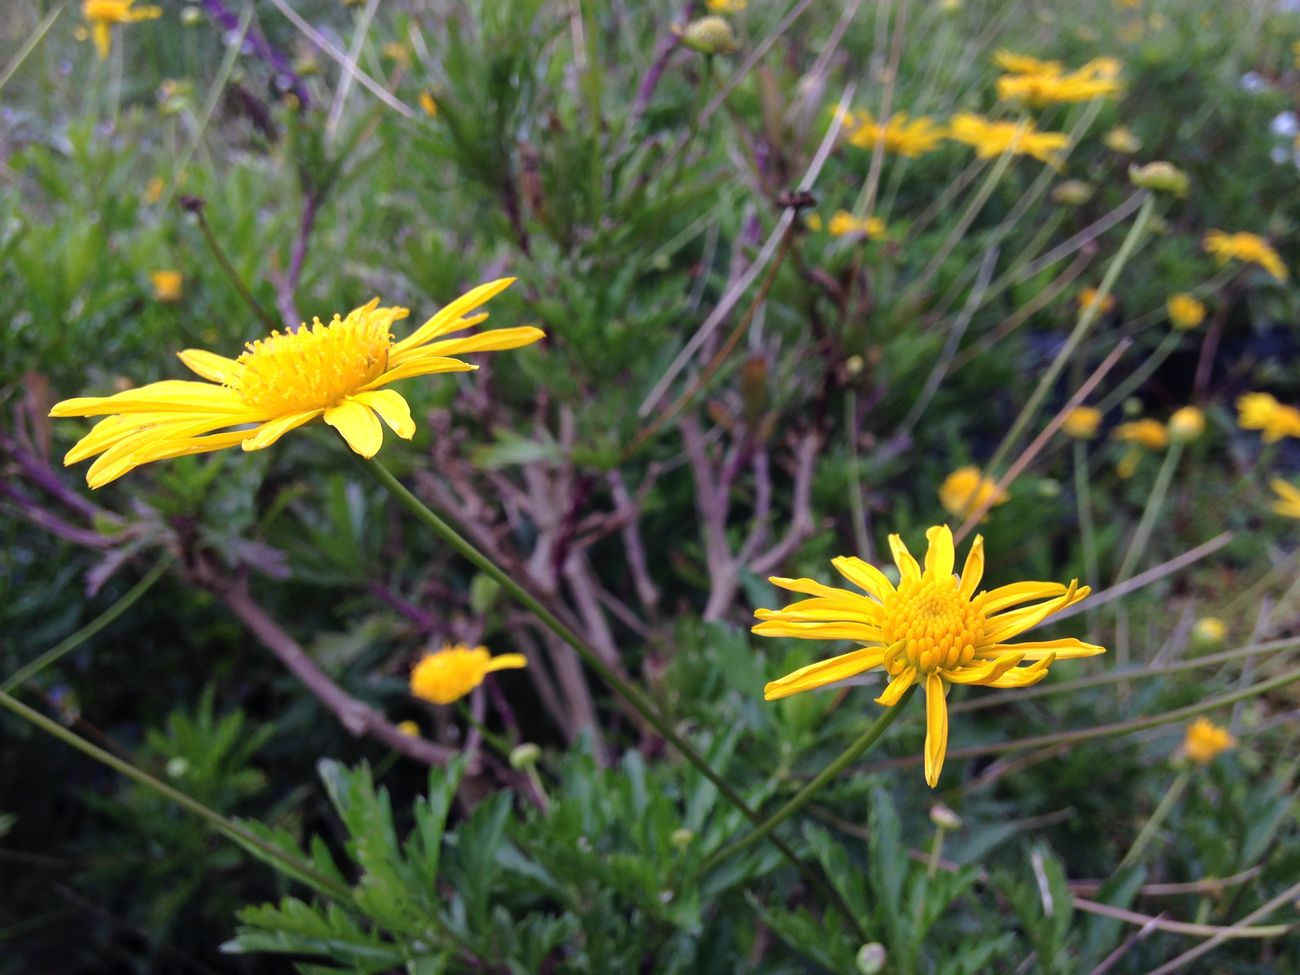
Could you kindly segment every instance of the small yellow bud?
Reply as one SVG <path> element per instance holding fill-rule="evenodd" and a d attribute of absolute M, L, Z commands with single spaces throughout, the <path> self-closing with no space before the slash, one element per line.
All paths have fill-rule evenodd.
<path fill-rule="evenodd" d="M 684 45 L 702 54 L 711 55 L 732 53 L 739 49 L 739 43 L 728 21 L 721 16 L 706 16 L 692 22 L 684 29 L 674 28 Z"/>
<path fill-rule="evenodd" d="M 863 372 L 865 365 L 864 359 L 861 355 L 855 354 L 849 357 L 845 360 L 844 367 L 847 374 L 851 377 L 855 377 L 859 375 Z"/>
<path fill-rule="evenodd" d="M 1088 201 L 1094 195 L 1094 187 L 1090 184 L 1081 180 L 1072 179 L 1061 183 L 1054 187 L 1051 194 L 1052 199 L 1056 202 L 1068 205 L 1080 205 Z"/>
<path fill-rule="evenodd" d="M 1183 750 L 1186 757 L 1196 764 L 1206 765 L 1221 753 L 1235 747 L 1236 739 L 1227 729 L 1216 725 L 1201 715 L 1187 730 Z"/>
<path fill-rule="evenodd" d="M 187 6 L 182 9 L 180 16 L 180 20 L 183 26 L 188 27 L 192 27 L 196 26 L 202 22 L 203 16 L 201 9 L 196 6 Z"/>
<path fill-rule="evenodd" d="M 674 849 L 683 850 L 689 846 L 695 839 L 695 833 L 687 828 L 683 827 L 674 830 L 670 837 L 670 841 Z"/>
<path fill-rule="evenodd" d="M 1202 322 L 1206 313 L 1206 308 L 1204 304 L 1189 294 L 1183 293 L 1177 293 L 1167 298 L 1167 310 L 1173 327 L 1182 330 L 1189 330 L 1194 328 Z"/>
<path fill-rule="evenodd" d="M 399 732 L 409 737 L 416 738 L 420 738 L 420 728 L 417 722 L 413 720 L 402 720 L 396 727 Z"/>
<path fill-rule="evenodd" d="M 539 746 L 533 743 L 522 743 L 511 750 L 509 757 L 509 763 L 513 769 L 518 771 L 533 767 L 541 757 L 541 750 Z"/>
<path fill-rule="evenodd" d="M 1096 435 L 1103 415 L 1097 408 L 1089 406 L 1081 406 L 1073 409 L 1067 414 L 1063 422 L 1062 429 L 1066 435 L 1075 439 L 1090 439 Z"/>
<path fill-rule="evenodd" d="M 1168 423 L 1168 429 L 1170 440 L 1177 443 L 1188 443 L 1198 438 L 1205 431 L 1205 418 L 1203 412 L 1195 406 L 1186 406 L 1174 412 Z"/>
<path fill-rule="evenodd" d="M 1137 187 L 1149 189 L 1158 192 L 1167 192 L 1179 197 L 1186 197 L 1190 183 L 1188 175 L 1168 162 L 1158 161 L 1141 166 L 1130 165 L 1129 170 L 1130 181 Z"/>
<path fill-rule="evenodd" d="M 1202 653 L 1216 651 L 1223 647 L 1227 633 L 1227 626 L 1221 619 L 1214 617 L 1204 617 L 1197 620 L 1193 625 L 1190 636 L 1190 640 L 1193 650 Z"/>
<path fill-rule="evenodd" d="M 183 275 L 180 271 L 160 269 L 150 273 L 155 299 L 160 302 L 171 303 L 179 301 L 182 296 Z"/>

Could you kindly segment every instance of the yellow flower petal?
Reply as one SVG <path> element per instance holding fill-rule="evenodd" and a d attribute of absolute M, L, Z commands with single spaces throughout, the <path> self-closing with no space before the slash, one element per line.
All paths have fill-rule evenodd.
<path fill-rule="evenodd" d="M 906 691 L 917 679 L 917 669 L 913 667 L 906 667 L 896 676 L 892 679 L 881 694 L 874 700 L 878 704 L 890 707 L 896 705 Z"/>
<path fill-rule="evenodd" d="M 372 458 L 382 445 L 383 434 L 380 423 L 374 412 L 369 408 L 350 399 L 337 406 L 324 410 L 324 421 L 336 429 L 354 452 L 365 458 Z"/>
<path fill-rule="evenodd" d="M 937 579 L 945 578 L 953 574 L 955 555 L 952 532 L 946 524 L 928 529 L 926 535 L 929 544 L 925 557 L 925 573 L 932 578 Z"/>
<path fill-rule="evenodd" d="M 1057 640 L 1032 641 L 1010 644 L 1001 644 L 993 648 L 991 652 L 1015 654 L 1026 660 L 1038 660 L 1050 655 L 1058 659 L 1070 659 L 1090 657 L 1106 652 L 1103 647 L 1085 643 L 1074 638 L 1062 638 Z"/>
<path fill-rule="evenodd" d="M 918 580 L 921 576 L 920 567 L 915 559 L 910 553 L 900 535 L 892 534 L 888 537 L 889 544 L 895 562 L 899 569 L 902 579 L 907 580 Z"/>
<path fill-rule="evenodd" d="M 400 394 L 393 390 L 384 389 L 359 393 L 349 398 L 353 401 L 373 409 L 395 434 L 403 439 L 410 440 L 414 435 L 416 427 L 411 415 L 409 404 Z"/>
<path fill-rule="evenodd" d="M 927 730 L 924 755 L 925 777 L 931 788 L 936 787 L 946 755 L 949 728 L 944 685 L 943 681 L 938 672 L 932 672 L 927 676 L 925 684 L 926 702 Z"/>
<path fill-rule="evenodd" d="M 982 535 L 976 535 L 968 552 L 961 575 L 958 590 L 963 596 L 970 598 L 976 591 L 983 576 L 985 564 L 984 541 Z"/>
<path fill-rule="evenodd" d="M 877 568 L 856 557 L 838 557 L 831 560 L 834 568 L 849 581 L 880 601 L 895 593 L 895 588 L 890 580 Z"/>
<path fill-rule="evenodd" d="M 509 277 L 489 282 L 478 286 L 444 307 L 405 339 L 395 343 L 394 351 L 400 352 L 424 344 L 456 327 L 458 320 L 509 287 L 517 279 Z"/>
<path fill-rule="evenodd" d="M 227 357 L 206 350 L 196 349 L 187 349 L 180 352 L 178 356 L 185 365 L 202 378 L 218 383 L 224 383 L 236 365 L 236 361 Z"/>
<path fill-rule="evenodd" d="M 804 639 L 837 640 L 841 639 L 871 641 L 878 641 L 881 635 L 879 628 L 865 623 L 845 622 L 810 622 L 806 623 L 769 620 L 753 627 L 752 632 L 758 635 L 777 637 L 791 637 Z"/>
<path fill-rule="evenodd" d="M 274 418 L 264 423 L 258 427 L 255 433 L 242 441 L 242 450 L 253 451 L 263 449 L 272 445 L 286 433 L 301 426 L 322 414 L 322 410 L 309 410 Z"/>
<path fill-rule="evenodd" d="M 527 659 L 523 654 L 511 653 L 491 657 L 486 668 L 487 673 L 507 669 L 521 669 L 527 667 Z"/>
<path fill-rule="evenodd" d="M 794 694 L 815 689 L 859 674 L 880 664 L 884 652 L 879 648 L 864 648 L 808 665 L 765 685 L 763 698 L 768 701 L 780 699 Z"/>
<path fill-rule="evenodd" d="M 510 328 L 494 329 L 465 337 L 434 342 L 422 347 L 422 351 L 430 355 L 449 356 L 484 351 L 495 351 L 513 349 L 531 344 L 545 337 L 545 332 L 533 326 L 523 326 Z"/>

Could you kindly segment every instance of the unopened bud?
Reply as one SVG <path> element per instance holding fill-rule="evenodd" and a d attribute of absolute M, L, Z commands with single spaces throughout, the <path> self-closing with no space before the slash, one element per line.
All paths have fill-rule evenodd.
<path fill-rule="evenodd" d="M 182 25 L 188 27 L 193 27 L 198 25 L 202 21 L 203 17 L 202 11 L 197 6 L 186 6 L 181 10 L 180 18 Z"/>
<path fill-rule="evenodd" d="M 695 837 L 695 833 L 688 828 L 682 827 L 673 831 L 670 838 L 670 842 L 675 849 L 683 850 L 689 846 L 693 841 Z"/>
<path fill-rule="evenodd" d="M 174 779 L 180 778 L 187 774 L 190 768 L 190 763 L 186 758 L 179 756 L 175 756 L 168 760 L 165 767 L 165 772 L 168 777 Z"/>
<path fill-rule="evenodd" d="M 954 831 L 960 829 L 963 823 L 960 817 L 950 807 L 942 803 L 938 803 L 930 808 L 929 813 L 932 823 L 941 829 L 948 831 Z"/>
<path fill-rule="evenodd" d="M 1056 202 L 1069 205 L 1080 205 L 1086 202 L 1093 196 L 1094 188 L 1091 184 L 1080 180 L 1067 180 L 1054 187 L 1051 194 L 1052 199 Z"/>
<path fill-rule="evenodd" d="M 847 374 L 851 377 L 855 377 L 861 374 L 865 366 L 864 358 L 861 355 L 855 354 L 849 357 L 845 360 L 844 367 Z"/>
<path fill-rule="evenodd" d="M 1168 431 L 1171 441 L 1179 443 L 1188 443 L 1198 438 L 1205 430 L 1205 420 L 1204 413 L 1195 406 L 1186 406 L 1173 413 L 1168 422 Z"/>
<path fill-rule="evenodd" d="M 1170 163 L 1162 161 L 1156 161 L 1143 166 L 1129 165 L 1129 179 L 1135 186 L 1159 192 L 1167 192 L 1179 197 L 1186 196 L 1190 183 L 1188 175 Z"/>
<path fill-rule="evenodd" d="M 1223 620 L 1215 617 L 1204 617 L 1197 620 L 1192 627 L 1190 638 L 1192 649 L 1198 652 L 1209 652 L 1221 649 L 1224 645 L 1227 632 L 1227 627 Z"/>
<path fill-rule="evenodd" d="M 855 962 L 857 970 L 863 975 L 877 975 L 884 969 L 887 958 L 887 952 L 884 946 L 876 941 L 861 946 L 856 955 Z"/>
<path fill-rule="evenodd" d="M 739 49 L 739 43 L 728 21 L 721 16 L 707 16 L 691 22 L 685 29 L 675 28 L 684 45 L 702 54 L 711 55 L 731 53 Z"/>
<path fill-rule="evenodd" d="M 509 756 L 509 763 L 513 769 L 519 771 L 533 767 L 541 757 L 541 750 L 539 746 L 533 743 L 523 743 L 512 749 Z"/>

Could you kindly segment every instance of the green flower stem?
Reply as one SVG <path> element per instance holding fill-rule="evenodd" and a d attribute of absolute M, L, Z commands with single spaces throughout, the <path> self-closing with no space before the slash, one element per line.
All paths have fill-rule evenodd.
<path fill-rule="evenodd" d="M 378 461 L 372 458 L 362 461 L 379 483 L 426 527 L 495 582 L 557 636 L 576 651 L 587 665 L 711 782 L 728 801 L 756 826 L 762 823 L 760 816 L 684 737 L 679 734 L 646 696 L 604 662 L 596 651 L 525 589 L 406 488 Z M 802 862 L 793 849 L 778 837 L 772 836 L 769 841 L 826 896 L 836 905 L 854 931 L 865 941 L 867 936 L 859 921 L 837 890 L 817 872 Z"/>
<path fill-rule="evenodd" d="M 1176 441 L 1170 443 L 1141 517 L 1114 581 L 1113 585 L 1118 585 L 1129 578 L 1139 558 L 1145 552 L 1184 447 L 1183 443 Z"/>
<path fill-rule="evenodd" d="M 0 693 L 9 693 L 44 669 L 68 654 L 102 630 L 123 614 L 152 588 L 172 561 L 169 555 L 164 555 L 154 565 L 147 574 L 98 617 L 78 630 L 50 649 L 19 669 L 0 684 Z"/>
<path fill-rule="evenodd" d="M 701 863 L 700 871 L 707 870 L 722 860 L 759 839 L 770 835 L 775 828 L 805 805 L 820 789 L 837 776 L 875 744 L 897 717 L 918 686 L 914 683 L 894 706 L 885 709 L 872 725 L 783 806 L 761 823 L 750 833 L 714 852 Z"/>
<path fill-rule="evenodd" d="M 243 301 L 260 321 L 269 334 L 278 330 L 280 326 L 265 308 L 253 296 L 230 261 L 207 220 L 201 204 L 193 209 L 194 214 L 201 233 L 222 270 Z"/>
<path fill-rule="evenodd" d="M 1139 832 L 1132 845 L 1117 867 L 1119 871 L 1140 861 L 1141 856 L 1168 814 L 1183 793 L 1190 779 L 1190 770 L 1184 769 L 1176 776 L 1153 812 Z"/>
<path fill-rule="evenodd" d="M 304 881 L 348 904 L 353 897 L 349 889 L 271 843 L 188 795 L 170 786 L 124 760 L 98 747 L 42 714 L 28 707 L 0 690 L 0 705 L 36 727 L 137 783 L 155 792 L 202 819 L 219 832 L 282 869 L 285 874 Z"/>
<path fill-rule="evenodd" d="M 1033 418 L 1064 367 L 1076 352 L 1099 315 L 1101 306 L 1111 291 L 1115 281 L 1143 237 L 1155 204 L 1155 196 L 1148 193 L 1115 258 L 1109 265 L 1100 285 L 1095 299 L 1081 314 L 1065 345 L 1044 373 L 1031 396 L 985 468 L 988 477 L 996 477 L 1014 445 Z"/>

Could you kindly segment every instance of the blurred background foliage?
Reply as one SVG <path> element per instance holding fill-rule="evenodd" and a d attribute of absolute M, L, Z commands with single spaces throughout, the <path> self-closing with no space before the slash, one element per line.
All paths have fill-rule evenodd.
<path fill-rule="evenodd" d="M 1182 723 L 1033 750 L 1017 740 L 1159 714 L 1284 674 L 1296 641 L 1206 667 L 1182 666 L 1199 655 L 1300 635 L 1296 524 L 1270 512 L 1269 478 L 1300 471 L 1296 438 L 1269 444 L 1237 425 L 1236 397 L 1255 390 L 1300 403 L 1300 291 L 1247 264 L 1220 268 L 1200 244 L 1209 228 L 1258 232 L 1296 267 L 1300 16 L 1269 3 L 967 0 L 741 4 L 727 16 L 736 50 L 701 55 L 676 34 L 704 5 L 573 0 L 200 0 L 115 29 L 106 61 L 79 36 L 79 6 L 17 0 L 0 29 L 0 640 L 3 680 L 119 602 L 160 557 L 167 568 L 138 603 L 9 691 L 308 862 L 335 886 L 290 881 L 144 787 L 124 780 L 7 713 L 0 724 L 0 972 L 511 971 L 1147 972 L 1210 936 L 1143 921 L 1229 926 L 1300 876 L 1294 684 L 1220 710 L 1240 746 L 1192 776 L 1137 865 L 1119 864 L 1175 777 Z M 915 541 L 946 514 L 937 489 L 964 464 L 1006 466 L 1110 353 L 1120 356 L 1088 401 L 1105 412 L 1095 441 L 1051 437 L 983 523 L 991 580 L 1079 577 L 1101 589 L 1193 553 L 1070 625 L 1113 652 L 1052 674 L 1045 686 L 1137 666 L 1151 673 L 955 715 L 953 744 L 990 752 L 949 762 L 937 795 L 920 781 L 921 710 L 913 705 L 866 764 L 825 791 L 786 834 L 861 920 L 856 932 L 770 848 L 758 844 L 701 877 L 695 867 L 744 830 L 744 820 L 493 584 L 402 517 L 321 424 L 254 455 L 227 452 L 150 466 L 92 495 L 58 460 L 85 427 L 45 418 L 52 402 L 182 375 L 173 353 L 192 346 L 234 355 L 247 340 L 380 297 L 422 319 L 471 285 L 508 273 L 520 281 L 492 303 L 493 325 L 538 323 L 549 338 L 464 376 L 405 384 L 420 431 L 382 459 L 648 692 L 754 805 L 776 804 L 838 753 L 875 711 L 862 688 L 762 703 L 762 683 L 820 656 L 820 646 L 751 638 L 752 609 L 780 604 L 765 575 L 827 577 L 829 557 L 852 552 L 879 561 L 889 531 Z M 860 149 L 835 132 L 836 109 L 1019 118 L 994 92 L 999 47 L 1077 65 L 1103 55 L 1121 61 L 1124 97 L 1035 111 L 1038 127 L 1075 139 L 1060 172 L 1024 156 L 978 163 L 951 140 L 914 160 Z M 1126 170 L 1169 159 L 1191 177 L 1186 198 L 1162 196 L 1102 311 L 1019 439 L 1005 436 L 1078 321 L 1080 289 L 1099 286 L 1144 200 Z M 456 708 L 427 707 L 407 693 L 410 662 L 446 641 L 527 653 L 528 671 L 499 675 Z M 294 652 L 382 722 L 414 721 L 448 768 L 401 754 L 312 694 L 285 662 Z M 1208 429 L 1176 459 L 1148 450 L 1125 478 L 1115 426 L 1195 403 Z M 1215 972 L 1300 970 L 1293 930 L 1217 946 Z M 1192 290 L 1209 306 L 1199 329 L 1171 331 L 1165 299 Z M 879 239 L 829 232 L 839 209 L 884 219 Z M 1156 528 L 1123 572 L 1137 525 L 1149 510 Z M 936 800 L 959 812 L 959 827 L 935 827 Z M 542 746 L 534 766 L 510 757 L 524 741 Z M 180 272 L 179 295 L 156 285 L 157 271 Z M 1294 925 L 1291 906 L 1249 924 Z"/>

